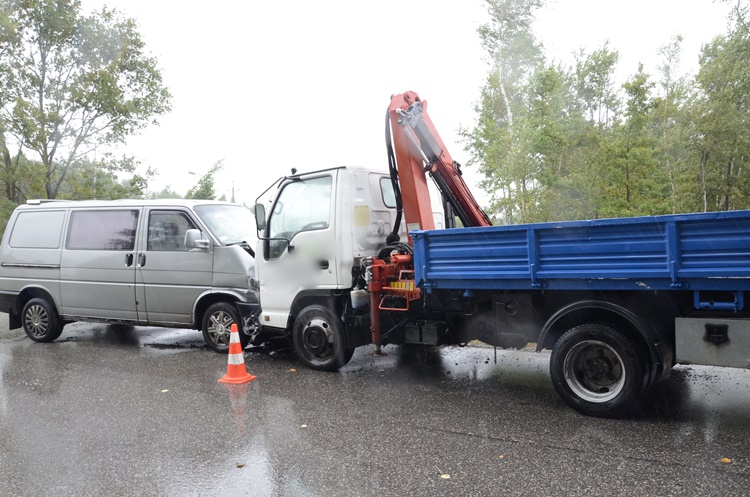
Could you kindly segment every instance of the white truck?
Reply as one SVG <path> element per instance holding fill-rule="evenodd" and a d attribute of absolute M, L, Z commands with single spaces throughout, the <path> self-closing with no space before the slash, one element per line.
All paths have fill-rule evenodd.
<path fill-rule="evenodd" d="M 463 344 L 476 339 L 493 346 L 516 348 L 535 342 L 538 350 L 551 349 L 550 372 L 556 391 L 567 404 L 585 415 L 616 416 L 630 409 L 646 389 L 669 374 L 675 363 L 750 368 L 750 314 L 745 307 L 744 292 L 750 289 L 750 211 L 742 211 L 504 226 L 492 226 L 462 181 L 459 166 L 451 159 L 425 111 L 426 104 L 411 92 L 392 97 L 388 120 L 393 143 L 388 174 L 354 168 L 337 168 L 281 178 L 267 214 L 263 204 L 255 205 L 259 240 L 256 252 L 256 274 L 260 305 L 239 304 L 244 330 L 254 342 L 273 335 L 290 337 L 301 360 L 311 368 L 332 371 L 349 362 L 356 347 L 373 343 L 376 355 L 384 344 Z M 426 176 L 431 176 L 441 194 L 444 216 L 431 203 Z"/>

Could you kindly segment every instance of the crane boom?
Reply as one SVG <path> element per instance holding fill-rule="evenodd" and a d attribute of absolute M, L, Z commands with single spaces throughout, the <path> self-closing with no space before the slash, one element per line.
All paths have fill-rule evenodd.
<path fill-rule="evenodd" d="M 414 278 L 413 250 L 408 244 L 398 244 L 398 231 L 403 213 L 409 234 L 414 230 L 431 230 L 435 228 L 431 201 L 427 185 L 427 173 L 434 180 L 445 202 L 465 227 L 490 226 L 491 222 L 479 206 L 463 179 L 459 164 L 451 158 L 426 111 L 427 104 L 414 91 L 392 96 L 388 110 L 386 131 L 391 179 L 396 196 L 398 212 L 393 231 L 386 240 L 388 247 L 370 260 L 366 277 L 370 299 L 370 327 L 376 356 L 381 354 L 381 311 L 409 312 L 410 303 L 420 299 L 421 290 Z M 447 226 L 452 226 L 452 216 Z"/>
<path fill-rule="evenodd" d="M 426 173 L 433 178 L 442 196 L 465 227 L 478 226 L 489 226 L 493 223 L 480 207 L 463 179 L 459 164 L 452 159 L 434 126 L 427 112 L 427 102 L 421 100 L 415 92 L 410 91 L 392 96 L 388 114 L 391 127 L 404 213 L 408 229 L 434 229 L 430 200 L 426 180 Z"/>

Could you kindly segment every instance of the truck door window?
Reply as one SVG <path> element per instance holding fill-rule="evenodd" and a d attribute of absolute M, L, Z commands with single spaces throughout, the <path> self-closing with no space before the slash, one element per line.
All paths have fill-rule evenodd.
<path fill-rule="evenodd" d="M 135 237 L 138 214 L 138 210 L 77 210 L 72 213 L 68 233 L 66 248 L 73 250 L 133 250 L 135 245 Z"/>
<path fill-rule="evenodd" d="M 390 177 L 382 177 L 380 181 L 381 194 L 384 205 L 389 208 L 396 208 L 397 204 L 392 182 Z"/>
<path fill-rule="evenodd" d="M 330 212 L 332 181 L 331 175 L 304 180 L 296 181 L 285 185 L 277 200 L 268 222 L 269 247 L 268 258 L 273 259 L 278 258 L 283 252 L 287 245 L 286 240 L 292 240 L 299 232 L 327 229 L 330 223 Z"/>
<path fill-rule="evenodd" d="M 195 224 L 189 219 L 185 213 L 178 211 L 151 211 L 149 218 L 147 245 L 147 250 L 152 251 L 189 251 L 184 243 L 185 233 L 188 229 L 196 229 Z"/>

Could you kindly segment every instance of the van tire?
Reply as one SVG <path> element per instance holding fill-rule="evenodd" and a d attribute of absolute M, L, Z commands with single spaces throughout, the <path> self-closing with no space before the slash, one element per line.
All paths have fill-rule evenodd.
<path fill-rule="evenodd" d="M 54 306 L 46 300 L 42 298 L 32 298 L 23 307 L 21 319 L 23 328 L 27 336 L 32 340 L 36 342 L 51 342 L 58 338 L 61 334 L 63 329 L 63 325 Z"/>
<path fill-rule="evenodd" d="M 234 305 L 226 302 L 216 302 L 208 307 L 203 315 L 202 328 L 204 339 L 209 348 L 218 353 L 228 353 L 231 334 L 231 325 L 236 323 L 240 327 L 240 320 L 239 313 Z M 240 341 L 243 347 L 247 344 L 247 337 L 244 333 L 239 331 Z"/>

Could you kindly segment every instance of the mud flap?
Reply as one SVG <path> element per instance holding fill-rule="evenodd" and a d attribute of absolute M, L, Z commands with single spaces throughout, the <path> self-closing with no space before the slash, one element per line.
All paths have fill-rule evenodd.
<path fill-rule="evenodd" d="M 16 312 L 14 306 L 11 306 L 8 311 L 9 321 L 9 329 L 12 330 L 17 329 L 22 327 L 22 323 L 20 315 Z"/>

